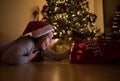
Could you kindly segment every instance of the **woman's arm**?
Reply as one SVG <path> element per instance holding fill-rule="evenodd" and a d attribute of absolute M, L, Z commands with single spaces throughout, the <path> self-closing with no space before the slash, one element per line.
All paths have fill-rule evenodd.
<path fill-rule="evenodd" d="M 45 56 L 46 56 L 51 59 L 54 60 L 58 61 L 66 59 L 69 55 L 70 53 L 70 49 L 64 51 L 59 53 L 57 53 L 49 49 L 46 49 L 44 52 Z"/>
<path fill-rule="evenodd" d="M 39 51 L 35 51 L 35 52 L 29 54 L 28 57 L 28 61 L 30 61 L 37 55 Z"/>

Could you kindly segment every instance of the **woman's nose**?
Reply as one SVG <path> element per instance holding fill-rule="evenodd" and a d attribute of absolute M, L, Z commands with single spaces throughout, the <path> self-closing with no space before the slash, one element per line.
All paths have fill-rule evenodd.
<path fill-rule="evenodd" d="M 52 41 L 52 39 L 50 39 L 49 42 L 50 44 Z"/>

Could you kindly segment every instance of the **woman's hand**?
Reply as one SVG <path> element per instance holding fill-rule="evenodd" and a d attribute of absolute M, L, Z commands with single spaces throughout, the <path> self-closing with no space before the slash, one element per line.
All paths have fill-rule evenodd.
<path fill-rule="evenodd" d="M 39 51 L 35 51 L 35 52 L 30 53 L 28 57 L 29 62 L 30 61 L 37 55 Z"/>

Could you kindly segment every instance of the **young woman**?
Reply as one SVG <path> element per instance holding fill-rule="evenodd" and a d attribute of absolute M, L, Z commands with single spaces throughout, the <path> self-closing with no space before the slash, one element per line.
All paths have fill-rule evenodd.
<path fill-rule="evenodd" d="M 51 42 L 53 36 L 54 30 L 52 26 L 46 22 L 40 21 L 31 21 L 33 22 L 29 22 L 24 32 L 23 31 L 23 36 L 22 36 L 19 38 L 11 42 L 5 44 L 1 44 L 0 47 L 0 56 L 1 60 L 3 63 L 12 64 L 22 64 L 30 62 L 37 54 L 39 52 L 42 50 L 45 50 Z M 31 33 L 31 35 L 28 35 L 26 34 Z"/>

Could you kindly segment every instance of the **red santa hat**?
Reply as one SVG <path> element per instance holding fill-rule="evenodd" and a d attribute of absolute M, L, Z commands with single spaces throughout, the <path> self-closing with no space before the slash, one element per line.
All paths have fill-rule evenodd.
<path fill-rule="evenodd" d="M 36 38 L 46 34 L 52 31 L 54 31 L 53 27 L 48 23 L 43 21 L 32 21 L 30 22 L 29 22 L 26 28 L 23 33 L 23 35 L 30 33 L 32 33 L 32 37 Z"/>

